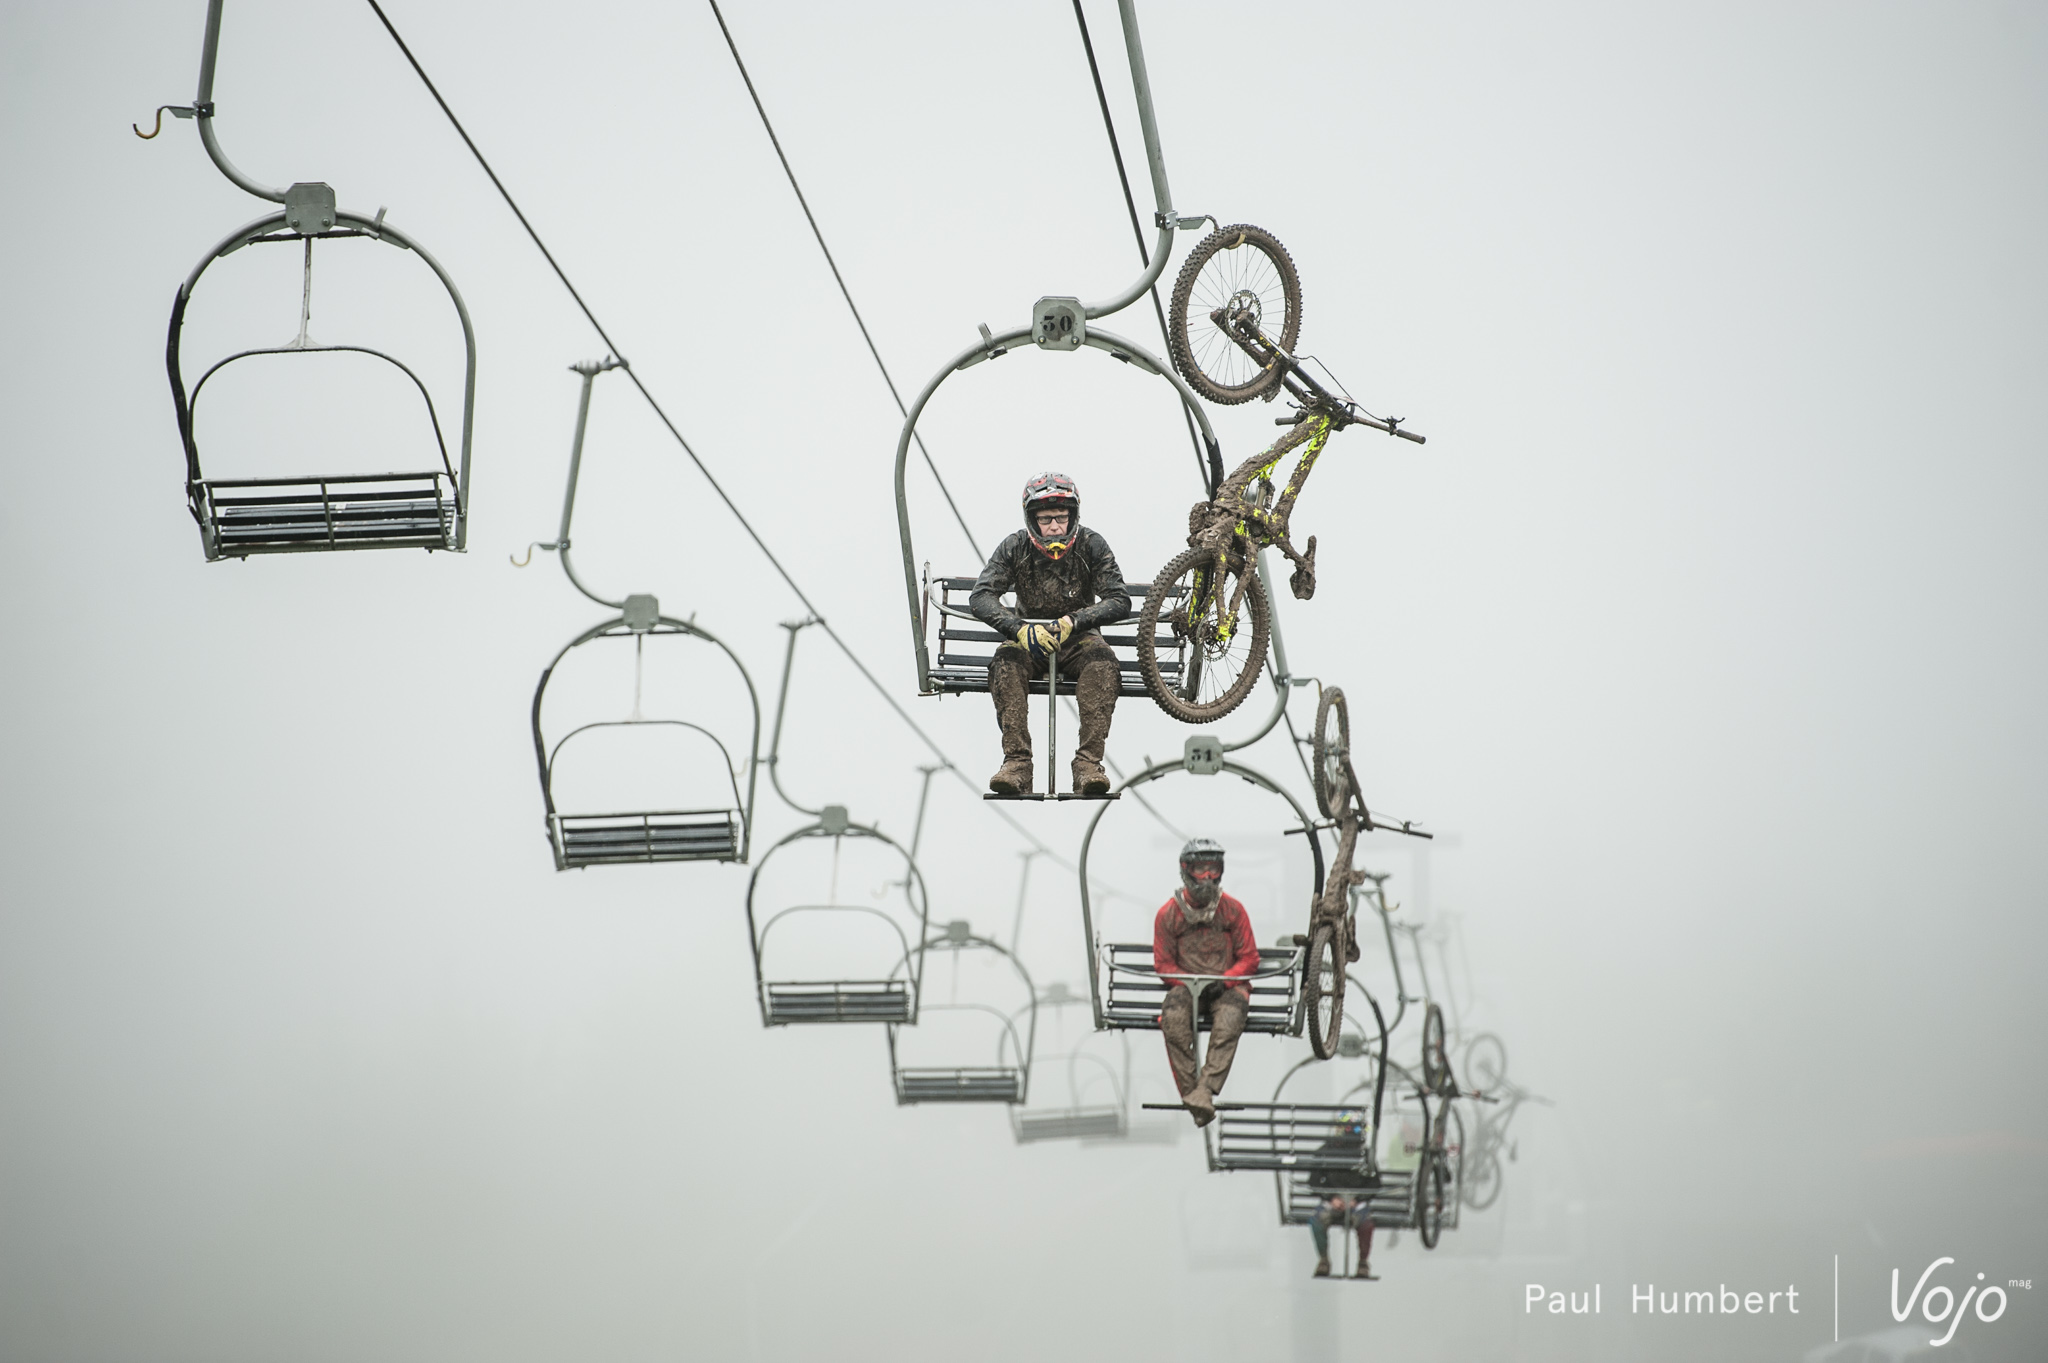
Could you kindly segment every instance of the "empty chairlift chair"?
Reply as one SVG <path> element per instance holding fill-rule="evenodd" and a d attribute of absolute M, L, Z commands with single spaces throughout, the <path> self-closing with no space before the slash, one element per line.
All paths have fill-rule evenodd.
<path fill-rule="evenodd" d="M 542 675 L 532 705 L 532 727 L 551 848 L 558 871 L 607 864 L 695 861 L 744 862 L 748 859 L 760 729 L 759 705 L 743 665 L 727 646 L 696 624 L 662 616 L 653 596 L 632 596 L 620 618 L 593 627 L 564 647 Z M 556 797 L 561 755 L 606 733 L 622 733 L 651 746 L 658 735 L 696 734 L 703 739 L 700 762 L 709 762 L 713 753 L 729 799 L 707 806 L 680 808 L 560 808 Z M 738 766 L 726 744 L 704 726 L 685 720 L 649 717 L 641 713 L 642 680 L 647 644 L 699 639 L 721 650 L 741 674 L 752 707 L 753 727 L 745 762 L 748 779 L 743 797 L 738 782 Z M 634 651 L 633 709 L 625 718 L 583 723 L 549 744 L 543 730 L 543 705 L 557 670 L 570 652 L 596 645 L 616 645 L 628 639 Z"/>
<path fill-rule="evenodd" d="M 431 255 L 379 215 L 373 220 L 337 210 L 332 190 L 322 184 L 296 184 L 286 191 L 284 210 L 242 227 L 217 244 L 181 285 L 172 309 L 167 346 L 167 366 L 187 468 L 188 503 L 208 561 L 279 553 L 404 548 L 457 551 L 465 549 L 476 366 L 476 342 L 466 308 L 451 279 Z M 207 383 L 227 366 L 256 356 L 319 356 L 341 353 L 366 354 L 401 371 L 419 395 L 436 463 L 393 471 L 320 473 L 296 470 L 274 476 L 224 478 L 207 476 L 200 456 L 199 402 Z M 466 363 L 458 457 L 451 458 L 441 420 L 427 386 L 411 367 L 389 354 L 369 346 L 316 343 L 309 336 L 315 242 L 353 239 L 378 242 L 413 252 L 432 269 L 452 300 L 463 333 Z M 182 334 L 193 291 L 210 264 L 246 246 L 300 243 L 303 278 L 298 335 L 284 344 L 240 350 L 212 364 L 188 390 L 183 378 Z M 284 431 L 277 442 L 289 452 L 292 432 Z"/>
<path fill-rule="evenodd" d="M 1033 1056 L 1033 1064 L 1039 1076 L 1038 1093 L 1042 1105 L 1011 1108 L 1012 1132 L 1018 1144 L 1063 1140 L 1102 1141 L 1121 1139 L 1129 1133 L 1129 1097 L 1131 1086 L 1131 1053 L 1128 1033 L 1086 1032 L 1069 1046 L 1056 1042 L 1058 1053 Z M 1052 1008 L 1056 1019 L 1063 1017 L 1067 1006 L 1088 1003 L 1086 997 L 1072 993 L 1063 982 L 1055 982 L 1038 995 L 1037 1008 Z M 1049 1083 L 1058 1095 L 1052 1103 L 1042 1102 Z M 1107 1056 L 1102 1051 L 1107 1044 L 1117 1048 Z"/>
<path fill-rule="evenodd" d="M 888 1030 L 892 1080 L 899 1106 L 933 1102 L 1023 1104 L 1027 1099 L 1036 1028 L 1037 999 L 1028 973 L 1014 955 L 991 939 L 976 935 L 966 921 L 954 921 L 923 943 L 917 955 L 920 965 L 932 951 L 950 951 L 956 973 L 963 953 L 970 950 L 990 951 L 1007 963 L 1020 983 L 1025 1004 L 1009 1012 L 987 998 L 958 1001 L 958 977 L 946 1002 L 923 1001 L 918 1022 L 917 1046 L 944 1045 L 923 1036 L 927 1032 L 950 1029 L 952 1019 L 979 1016 L 993 1018 L 995 1029 L 993 1064 L 904 1064 L 905 1043 L 895 1025 Z M 1022 1030 L 1016 1024 L 1020 1012 L 1026 1020 Z"/>
<path fill-rule="evenodd" d="M 910 1024 L 918 1020 L 924 955 L 910 944 L 923 941 L 929 925 L 929 909 L 922 877 L 909 853 L 879 830 L 851 822 L 843 806 L 826 806 L 819 821 L 786 835 L 762 856 L 749 880 L 746 904 L 760 1007 L 764 1026 L 848 1023 Z M 864 963 L 887 961 L 886 969 L 784 973 L 771 950 L 778 927 L 825 915 L 868 924 L 874 948 L 864 953 Z M 903 905 L 892 912 L 866 904 L 841 902 L 837 882 L 837 853 L 845 839 L 872 840 L 893 849 L 904 860 Z M 762 918 L 762 875 L 778 855 L 822 839 L 832 839 L 835 875 L 825 900 L 790 904 Z"/>
<path fill-rule="evenodd" d="M 282 188 L 262 184 L 234 167 L 216 138 L 214 88 L 224 0 L 209 0 L 195 103 L 158 109 L 156 130 L 139 136 L 156 137 L 165 111 L 195 122 L 208 157 L 234 186 L 281 207 L 223 238 L 190 273 L 176 294 L 169 325 L 167 366 L 186 463 L 188 502 L 208 561 L 274 553 L 398 548 L 465 549 L 477 352 L 469 314 L 456 286 L 435 258 L 378 212 L 372 219 L 338 209 L 334 191 L 325 183 L 301 182 Z M 395 471 L 318 473 L 296 469 L 278 476 L 222 478 L 205 474 L 199 452 L 197 407 L 206 383 L 227 365 L 256 356 L 329 355 L 340 352 L 366 354 L 400 370 L 420 394 L 438 458 L 438 467 L 423 460 Z M 389 354 L 366 346 L 315 343 L 309 335 L 315 241 L 353 240 L 370 240 L 414 253 L 431 269 L 449 295 L 462 329 L 466 355 L 459 456 L 451 459 L 431 394 L 415 371 Z M 239 351 L 213 364 L 188 391 L 183 378 L 181 345 L 188 308 L 199 279 L 214 262 L 251 245 L 299 244 L 303 256 L 298 335 L 289 342 Z M 278 431 L 277 443 L 289 449 L 295 430 Z"/>

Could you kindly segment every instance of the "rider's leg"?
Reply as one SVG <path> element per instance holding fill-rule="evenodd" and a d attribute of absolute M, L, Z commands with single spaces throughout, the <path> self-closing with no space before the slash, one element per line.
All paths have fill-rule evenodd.
<path fill-rule="evenodd" d="M 1003 794 L 1027 794 L 1033 787 L 1032 749 L 1028 723 L 1029 697 L 1027 683 L 1034 673 L 1033 660 L 1022 648 L 1005 643 L 997 649 L 989 664 L 989 686 L 1002 736 L 1003 764 L 989 782 L 991 790 Z"/>
<path fill-rule="evenodd" d="M 1374 1227 L 1370 1212 L 1369 1205 L 1361 1205 L 1358 1210 L 1359 1221 L 1356 1230 L 1359 1255 L 1354 1276 L 1364 1278 L 1372 1276 L 1369 1269 L 1369 1264 Z"/>
<path fill-rule="evenodd" d="M 1160 1014 L 1161 1030 L 1177 1090 L 1193 1110 L 1198 1125 L 1205 1125 L 1214 1116 L 1208 1093 L 1201 1091 L 1197 1080 L 1196 1043 L 1197 1037 L 1194 999 L 1188 986 L 1180 983 L 1169 989 Z"/>
<path fill-rule="evenodd" d="M 1248 997 L 1237 988 L 1226 986 L 1211 986 L 1214 992 L 1209 1001 L 1211 1020 L 1210 1038 L 1200 1083 L 1210 1095 L 1220 1094 L 1232 1066 L 1237 1045 L 1246 1024 Z"/>
<path fill-rule="evenodd" d="M 1328 1238 L 1328 1213 L 1326 1208 L 1318 1207 L 1308 1224 L 1317 1255 L 1316 1276 L 1327 1276 L 1330 1269 Z"/>
<path fill-rule="evenodd" d="M 1120 666 L 1113 650 L 1097 635 L 1089 635 L 1061 652 L 1062 669 L 1075 668 L 1080 737 L 1072 765 L 1073 791 L 1086 795 L 1107 794 L 1111 783 L 1102 764 L 1107 736 L 1120 688 Z"/>

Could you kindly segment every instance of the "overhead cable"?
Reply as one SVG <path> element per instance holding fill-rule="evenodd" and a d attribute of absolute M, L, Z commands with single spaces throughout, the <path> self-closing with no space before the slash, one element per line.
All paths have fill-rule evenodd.
<path fill-rule="evenodd" d="M 365 0 L 570 295 L 636 388 L 687 456 L 796 597 L 817 620 L 821 628 L 890 708 L 961 783 L 974 790 L 975 786 L 928 733 L 908 713 L 825 618 L 729 496 L 625 358 L 624 352 L 612 339 L 475 143 L 377 0 Z M 1022 838 L 1067 869 L 1077 870 L 1076 864 L 1053 850 L 1005 810 L 990 810 Z"/>
<path fill-rule="evenodd" d="M 901 397 L 828 246 L 766 112 L 765 108 L 716 1 L 707 0 L 775 152 L 830 270 L 901 415 L 907 422 L 908 414 Z M 913 439 L 979 563 L 986 560 L 943 478 L 939 473 L 919 433 L 913 431 Z"/>

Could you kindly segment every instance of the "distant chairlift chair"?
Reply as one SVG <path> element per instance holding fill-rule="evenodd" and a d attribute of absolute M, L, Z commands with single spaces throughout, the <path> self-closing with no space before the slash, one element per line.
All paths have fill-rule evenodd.
<path fill-rule="evenodd" d="M 654 596 L 630 596 L 621 617 L 593 627 L 564 647 L 541 675 L 532 706 L 532 728 L 545 807 L 548 835 L 558 871 L 599 865 L 649 862 L 706 861 L 744 862 L 748 859 L 757 763 L 751 760 L 760 738 L 760 716 L 751 681 L 734 653 L 711 633 L 692 623 L 661 616 Z M 681 729 L 703 734 L 718 750 L 728 775 L 731 805 L 711 808 L 588 812 L 559 810 L 555 797 L 555 775 L 560 752 L 579 738 L 601 730 Z M 647 718 L 639 714 L 639 678 L 646 641 L 650 639 L 700 638 L 721 649 L 740 671 L 753 705 L 753 735 L 748 751 L 748 785 L 743 799 L 738 785 L 736 767 L 725 744 L 703 726 L 683 720 Z M 635 708 L 627 719 L 582 724 L 548 747 L 542 728 L 542 708 L 550 680 L 569 652 L 602 640 L 631 638 L 635 649 Z"/>
<path fill-rule="evenodd" d="M 1014 955 L 993 940 L 973 933 L 968 921 L 949 922 L 943 932 L 926 940 L 916 955 L 920 964 L 931 950 L 950 950 L 956 953 L 966 949 L 993 950 L 1009 962 L 1022 982 L 1028 1002 L 1025 1006 L 1027 1024 L 1021 1037 L 1013 1016 L 985 1002 L 923 1003 L 920 1027 L 931 1026 L 930 1014 L 942 1012 L 978 1012 L 993 1015 L 999 1024 L 995 1065 L 907 1066 L 900 1062 L 897 1025 L 888 1029 L 892 1081 L 899 1106 L 934 1102 L 1023 1104 L 1027 1098 L 1036 1033 L 1037 995 L 1027 971 Z"/>
<path fill-rule="evenodd" d="M 660 614 L 659 601 L 650 593 L 613 601 L 593 591 L 578 576 L 572 559 L 570 533 L 594 381 L 599 374 L 625 365 L 615 358 L 585 362 L 570 367 L 582 377 L 578 410 L 557 540 L 530 547 L 526 559 L 512 559 L 516 567 L 530 561 L 532 547 L 556 552 L 570 582 L 581 594 L 621 615 L 597 625 L 568 643 L 542 673 L 532 704 L 531 724 L 547 819 L 547 830 L 557 870 L 582 869 L 593 865 L 674 861 L 746 862 L 749 852 L 759 763 L 761 708 L 750 675 L 733 650 L 693 620 L 679 620 Z M 717 748 L 728 776 L 731 805 L 699 809 L 565 812 L 558 808 L 554 784 L 560 752 L 580 737 L 611 729 L 644 733 L 674 728 L 703 734 Z M 753 727 L 747 749 L 748 785 L 743 799 L 737 783 L 737 765 L 725 743 L 703 726 L 682 719 L 649 719 L 641 713 L 642 676 L 648 639 L 700 638 L 720 650 L 739 673 L 748 693 Z M 563 660 L 573 651 L 606 640 L 631 639 L 634 647 L 634 707 L 624 720 L 583 723 L 549 746 L 543 733 L 542 710 L 549 684 Z"/>
<path fill-rule="evenodd" d="M 1113 1066 L 1104 1057 L 1084 1049 L 1089 1039 L 1105 1034 L 1091 1031 L 1069 1051 L 1055 1056 L 1034 1057 L 1034 1065 L 1042 1070 L 1048 1064 L 1065 1073 L 1067 1103 L 1033 1108 L 1020 1105 L 1011 1109 L 1013 1135 L 1018 1145 L 1055 1140 L 1107 1141 L 1121 1139 L 1129 1133 L 1128 1103 L 1131 1086 L 1131 1058 L 1128 1032 L 1114 1034 L 1121 1053 L 1121 1067 Z M 1062 982 L 1053 982 L 1035 999 L 1035 1007 L 1062 1010 L 1068 1005 L 1088 1003 L 1086 997 L 1075 994 Z M 1112 1102 L 1085 1101 L 1105 1087 Z"/>
<path fill-rule="evenodd" d="M 850 822 L 844 806 L 826 806 L 819 821 L 788 834 L 762 855 L 749 881 L 746 901 L 758 995 L 764 1026 L 842 1023 L 910 1024 L 918 1021 L 924 954 L 910 946 L 910 937 L 895 917 L 871 906 L 834 902 L 788 905 L 762 922 L 755 905 L 763 872 L 775 856 L 797 843 L 819 838 L 864 838 L 882 842 L 902 855 L 907 869 L 903 885 L 916 940 L 923 943 L 929 927 L 929 906 L 921 874 L 908 852 L 877 829 Z M 777 926 L 793 916 L 820 913 L 869 915 L 886 924 L 900 950 L 889 973 L 863 978 L 769 978 L 766 967 L 770 937 Z"/>

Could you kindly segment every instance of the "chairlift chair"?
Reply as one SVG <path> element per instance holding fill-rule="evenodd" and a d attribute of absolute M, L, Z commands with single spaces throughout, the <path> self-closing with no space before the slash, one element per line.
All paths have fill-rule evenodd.
<path fill-rule="evenodd" d="M 1113 1033 L 1121 1052 L 1121 1068 L 1086 1048 L 1090 1039 L 1107 1034 L 1089 1031 L 1069 1049 L 1058 1054 L 1033 1058 L 1043 1091 L 1046 1068 L 1064 1076 L 1066 1102 L 1034 1108 L 1018 1106 L 1011 1109 L 1013 1135 L 1018 1145 L 1057 1140 L 1106 1141 L 1123 1139 L 1130 1131 L 1128 1110 L 1131 1087 L 1131 1053 L 1128 1033 Z M 1040 1008 L 1052 1007 L 1056 1015 L 1068 1005 L 1088 1003 L 1085 997 L 1071 992 L 1063 982 L 1056 982 L 1040 993 L 1035 1005 Z M 1112 1102 L 1087 1101 L 1091 1095 L 1105 1088 Z"/>
<path fill-rule="evenodd" d="M 419 244 L 387 221 L 382 208 L 371 218 L 338 209 L 334 190 L 322 182 L 299 182 L 283 189 L 259 183 L 237 169 L 222 152 L 214 130 L 213 90 L 223 0 L 210 0 L 197 95 L 192 106 L 165 106 L 157 112 L 157 132 L 165 110 L 196 122 L 205 150 L 231 184 L 282 207 L 225 236 L 192 270 L 177 292 L 170 318 L 166 362 L 187 469 L 188 506 L 200 530 L 207 561 L 277 553 L 406 548 L 462 552 L 466 545 L 477 353 L 471 320 L 459 291 L 441 264 Z M 207 381 L 229 364 L 258 355 L 313 355 L 341 352 L 369 355 L 400 370 L 419 392 L 439 455 L 439 466 L 396 472 L 209 478 L 202 469 L 197 431 L 197 404 Z M 459 456 L 451 458 L 431 394 L 414 369 L 381 350 L 365 346 L 315 343 L 309 336 L 314 241 L 365 239 L 411 251 L 428 265 L 450 296 L 463 332 L 466 357 Z M 249 245 L 295 243 L 302 247 L 302 292 L 298 335 L 284 344 L 244 349 L 216 362 L 187 390 L 182 372 L 181 339 L 195 285 L 214 262 Z"/>
<path fill-rule="evenodd" d="M 746 862 L 749 852 L 760 733 L 760 708 L 749 675 L 730 648 L 698 624 L 661 615 L 654 597 L 631 596 L 622 615 L 585 631 L 561 650 L 544 671 L 534 694 L 531 719 L 550 844 L 558 871 L 607 864 L 688 861 Z M 615 729 L 637 734 L 679 729 L 703 735 L 719 751 L 732 797 L 730 805 L 687 809 L 568 811 L 558 808 L 555 792 L 556 767 L 562 750 L 582 737 Z M 640 680 L 647 640 L 702 639 L 723 652 L 746 682 L 754 723 L 747 753 L 748 784 L 743 798 L 737 781 L 738 767 L 725 743 L 704 726 L 685 720 L 644 717 L 640 712 Z M 549 745 L 542 729 L 542 710 L 548 687 L 563 659 L 574 650 L 605 641 L 633 640 L 635 673 L 634 710 L 624 719 L 583 723 Z"/>
<path fill-rule="evenodd" d="M 1084 936 L 1088 956 L 1095 1025 L 1099 1029 L 1158 1030 L 1160 1010 L 1174 982 L 1161 979 L 1154 964 L 1152 942 L 1104 943 L 1094 924 L 1088 866 L 1093 841 L 1107 805 L 1096 811 L 1083 837 L 1078 866 Z M 1250 990 L 1245 1031 L 1251 1033 L 1300 1036 L 1305 1020 L 1302 985 L 1305 947 L 1298 944 L 1259 948 L 1259 969 L 1248 979 Z M 1205 759 L 1192 745 L 1183 761 L 1153 764 L 1121 783 L 1118 793 L 1180 771 L 1206 775 L 1228 773 L 1286 799 L 1302 829 L 1312 862 L 1315 893 L 1320 894 L 1323 882 L 1323 862 L 1312 819 L 1291 794 L 1256 770 L 1214 754 Z M 1210 1029 L 1207 1008 L 1197 1008 L 1197 1029 Z"/>
<path fill-rule="evenodd" d="M 746 903 L 757 989 L 764 1026 L 843 1023 L 913 1024 L 918 1020 L 924 962 L 923 950 L 915 950 L 899 919 L 872 906 L 837 902 L 836 892 L 827 902 L 790 904 L 762 921 L 755 910 L 762 873 L 777 854 L 803 841 L 826 838 L 840 839 L 870 839 L 887 845 L 903 857 L 906 871 L 902 886 L 917 942 L 924 942 L 929 924 L 929 903 L 921 873 L 908 851 L 877 829 L 851 822 L 843 806 L 826 806 L 820 819 L 783 837 L 761 857 L 749 879 Z M 871 916 L 887 926 L 900 950 L 889 972 L 860 978 L 769 978 L 764 965 L 770 936 L 778 925 L 797 915 L 824 913 Z"/>
<path fill-rule="evenodd" d="M 944 1012 L 978 1012 L 996 1017 L 999 1028 L 994 1065 L 903 1065 L 899 1051 L 898 1025 L 887 1028 L 892 1081 L 899 1106 L 934 1102 L 1023 1104 L 1027 1098 L 1036 1037 L 1037 991 L 1020 960 L 994 940 L 974 933 L 967 921 L 954 921 L 922 943 L 916 955 L 919 970 L 932 950 L 952 950 L 955 954 L 968 949 L 988 949 L 1006 959 L 1022 982 L 1029 1002 L 1021 1010 L 1028 1018 L 1021 1036 L 1013 1015 L 984 1002 L 921 1002 L 920 1028 L 931 1026 L 930 1014 Z M 900 968 L 909 969 L 909 957 Z"/>
<path fill-rule="evenodd" d="M 594 381 L 601 374 L 625 365 L 611 357 L 569 366 L 582 380 L 557 539 L 529 547 L 526 559 L 512 559 L 515 566 L 525 567 L 535 546 L 556 553 L 570 583 L 588 599 L 621 613 L 578 636 L 559 652 L 539 679 L 532 706 L 532 728 L 546 812 L 549 839 L 558 871 L 604 864 L 675 861 L 745 862 L 749 857 L 761 738 L 761 709 L 750 674 L 733 650 L 696 622 L 663 616 L 656 596 L 637 593 L 615 601 L 595 592 L 580 578 L 573 563 L 570 535 Z M 730 805 L 685 809 L 567 812 L 558 809 L 555 790 L 556 765 L 562 749 L 582 737 L 617 729 L 639 734 L 681 730 L 701 734 L 716 747 L 724 763 L 731 797 Z M 749 698 L 753 725 L 746 753 L 747 788 L 743 799 L 737 781 L 738 767 L 724 741 L 702 725 L 679 719 L 650 719 L 642 714 L 641 700 L 647 642 L 696 637 L 716 647 L 740 674 Z M 574 650 L 604 641 L 629 639 L 634 645 L 633 707 L 625 719 L 582 724 L 549 746 L 543 734 L 541 707 L 560 662 Z"/>

